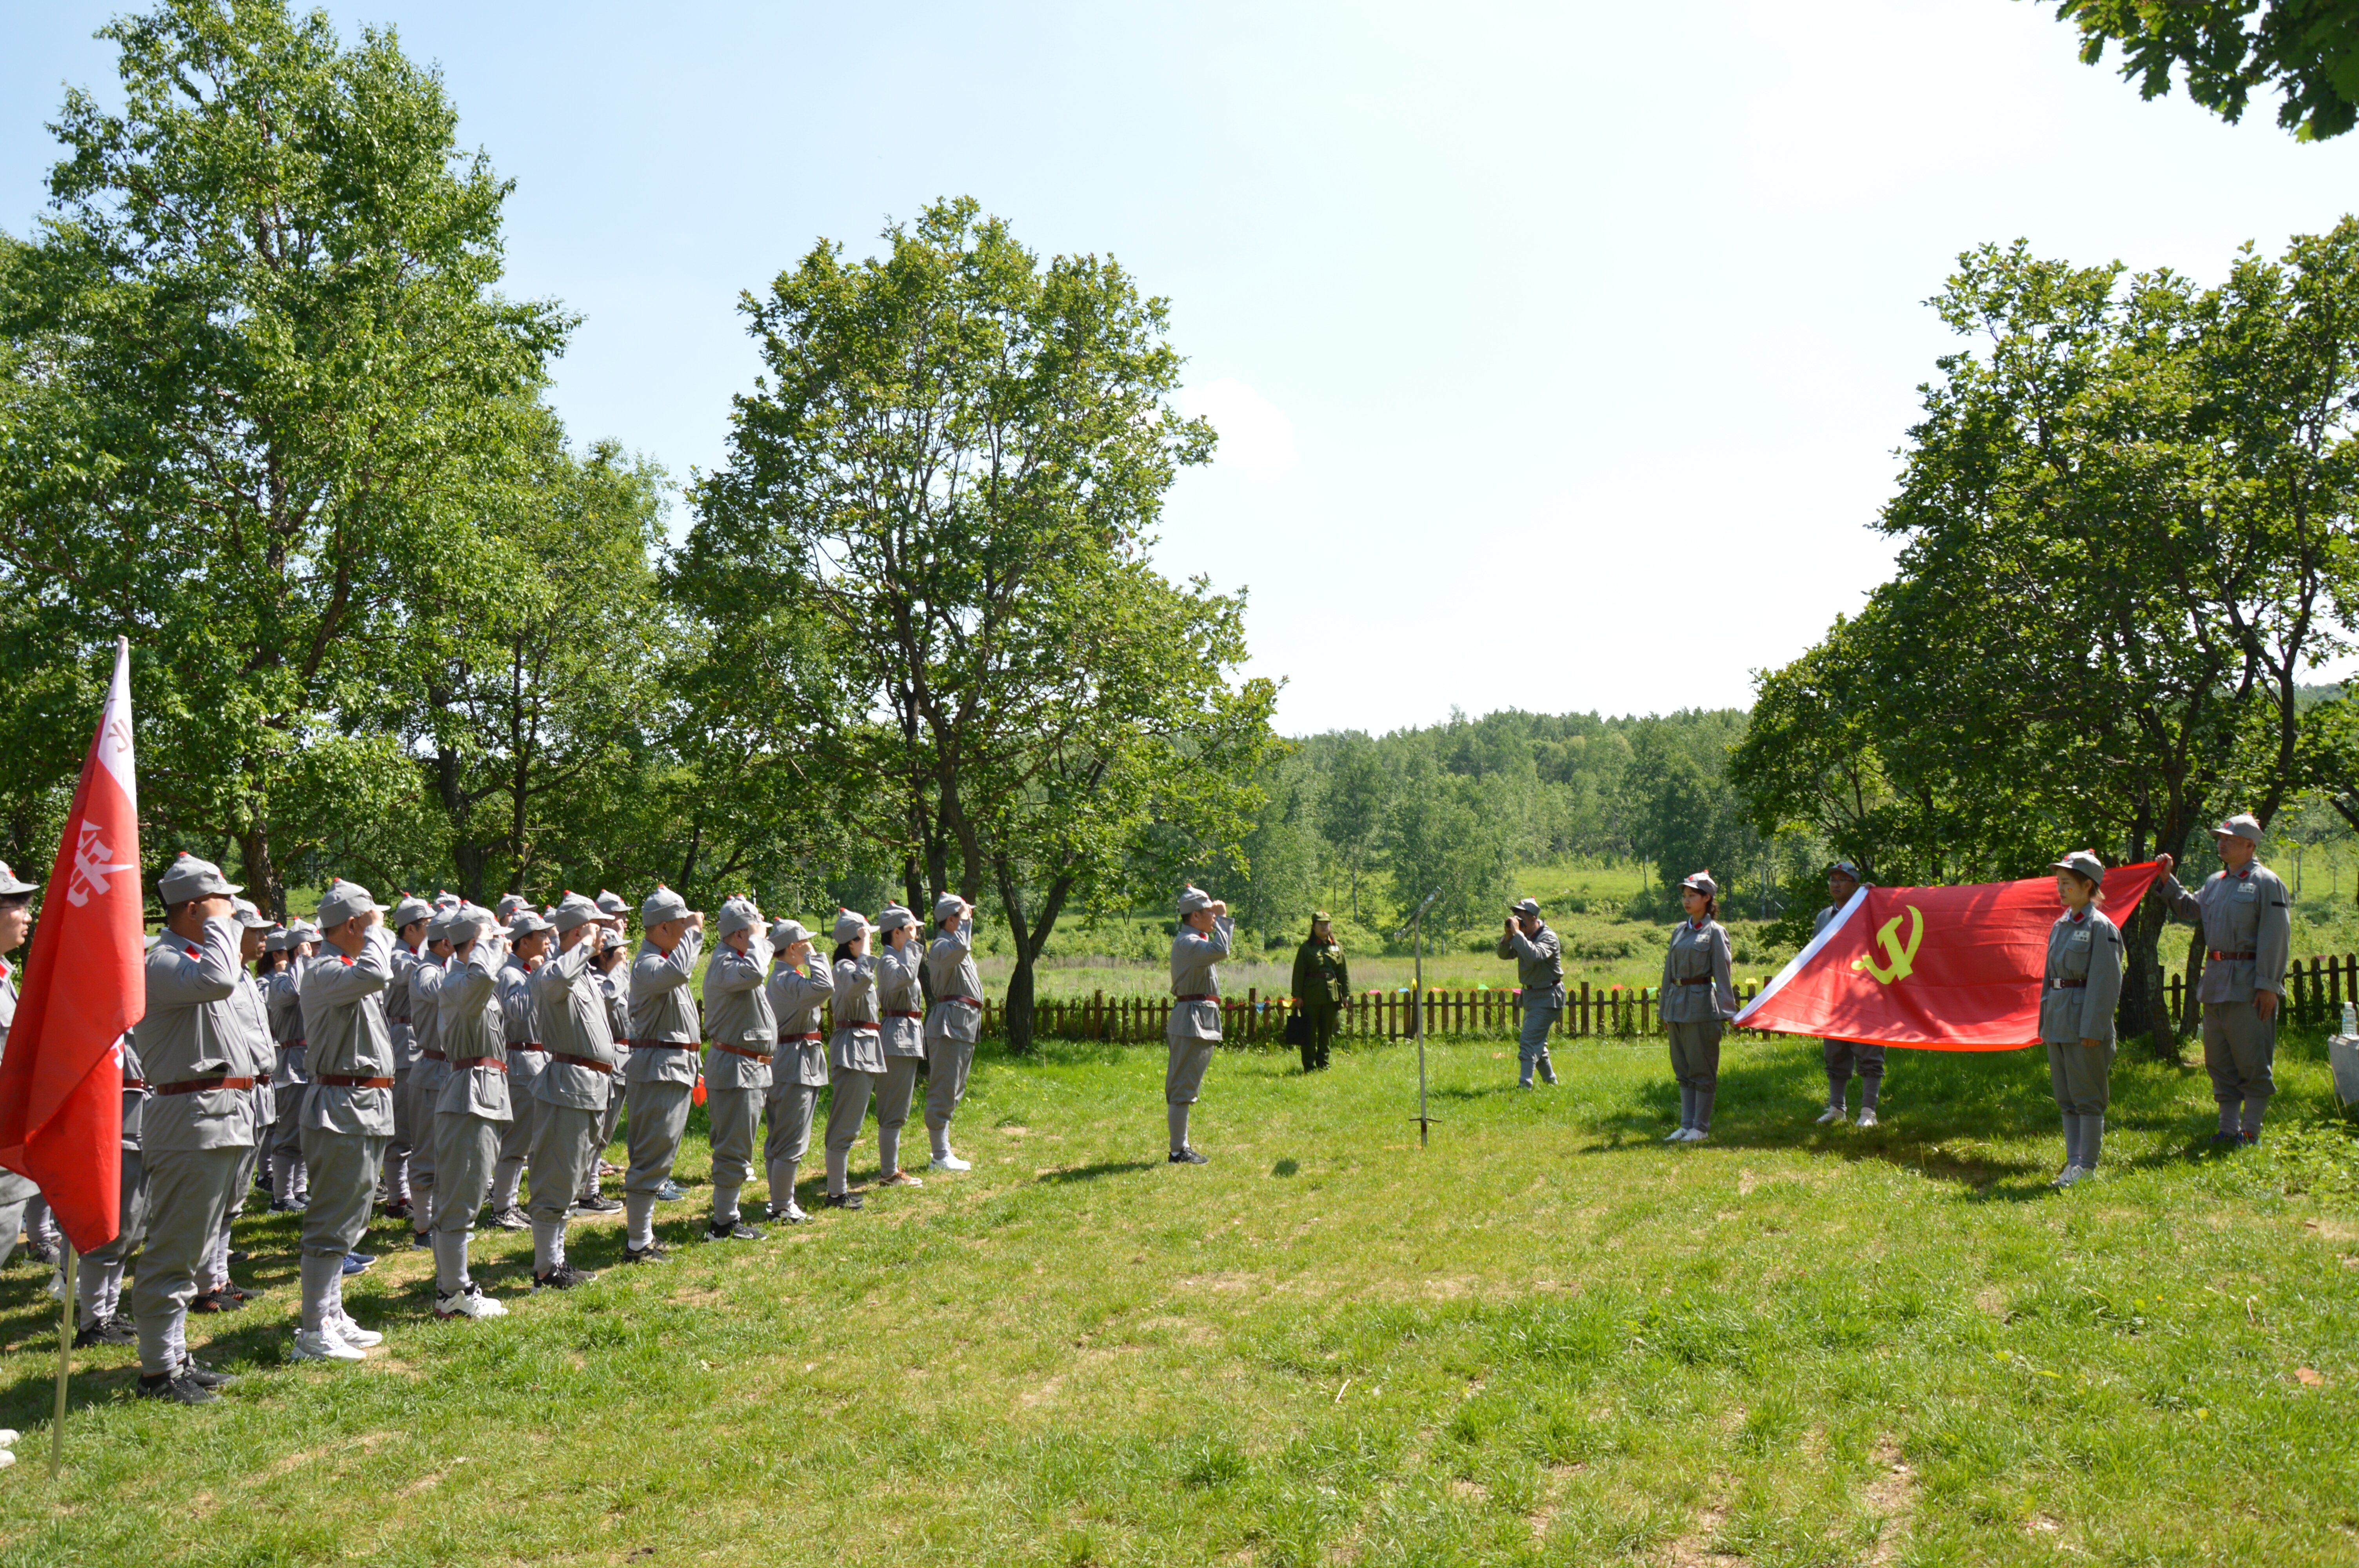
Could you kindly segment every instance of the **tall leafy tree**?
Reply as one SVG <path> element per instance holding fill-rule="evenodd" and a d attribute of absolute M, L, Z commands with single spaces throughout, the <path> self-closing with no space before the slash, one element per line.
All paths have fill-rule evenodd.
<path fill-rule="evenodd" d="M 2281 96 L 2277 123 L 2306 142 L 2341 135 L 2359 122 L 2359 4 L 2352 0 L 2061 0 L 2056 14 L 2079 28 L 2083 63 L 2099 64 L 2109 45 L 2119 46 L 2122 77 L 2136 81 L 2146 100 L 2168 94 L 2177 71 L 2193 101 L 2232 123 L 2240 120 L 2255 90 L 2275 88 Z"/>

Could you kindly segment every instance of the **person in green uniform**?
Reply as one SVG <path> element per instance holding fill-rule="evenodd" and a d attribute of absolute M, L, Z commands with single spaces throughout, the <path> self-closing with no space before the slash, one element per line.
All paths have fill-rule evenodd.
<path fill-rule="evenodd" d="M 1301 1009 L 1311 1032 L 1299 1046 L 1304 1073 L 1327 1069 L 1340 1011 L 1351 989 L 1347 960 L 1333 934 L 1330 914 L 1321 910 L 1313 914 L 1310 935 L 1297 949 L 1290 984 L 1291 997 Z"/>

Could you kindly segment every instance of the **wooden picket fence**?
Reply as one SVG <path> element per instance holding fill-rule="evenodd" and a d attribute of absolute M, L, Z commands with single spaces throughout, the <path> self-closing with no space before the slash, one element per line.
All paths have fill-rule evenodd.
<path fill-rule="evenodd" d="M 2306 962 L 2298 958 L 2289 963 L 2286 992 L 2288 1012 L 2293 1022 L 2312 1024 L 2336 1022 L 2344 1000 L 2359 1002 L 2359 954 L 2313 955 Z M 2174 1019 L 2184 1018 L 2186 979 L 2182 972 L 2168 978 L 2170 1013 Z"/>

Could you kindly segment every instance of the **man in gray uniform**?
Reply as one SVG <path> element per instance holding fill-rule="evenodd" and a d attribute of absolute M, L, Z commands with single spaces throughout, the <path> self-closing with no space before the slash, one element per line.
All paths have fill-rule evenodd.
<path fill-rule="evenodd" d="M 395 1055 L 385 1011 L 385 993 L 392 977 L 392 943 L 382 920 L 386 907 L 375 903 L 367 888 L 342 879 L 331 882 L 317 911 L 325 949 L 309 961 L 303 977 L 310 1086 L 304 1093 L 300 1119 L 312 1192 L 304 1217 L 300 1274 L 303 1312 L 292 1357 L 299 1360 L 357 1360 L 383 1336 L 353 1322 L 342 1304 L 342 1280 L 345 1260 L 364 1233 L 372 1208 L 383 1154 L 394 1133 Z"/>
<path fill-rule="evenodd" d="M 701 951 L 703 915 L 689 909 L 680 895 L 660 883 L 644 903 L 640 914 L 645 934 L 629 974 L 632 1055 L 625 1073 L 629 1162 L 625 1178 L 626 1262 L 658 1261 L 669 1256 L 653 1237 L 653 1207 L 678 1156 L 697 1076 L 701 1027 L 690 981 Z"/>
<path fill-rule="evenodd" d="M 2214 1145 L 2248 1145 L 2258 1141 L 2267 1102 L 2274 1092 L 2273 1065 L 2277 1011 L 2290 949 L 2290 900 L 2281 881 L 2256 859 L 2262 827 L 2250 814 L 2237 814 L 2213 830 L 2223 869 L 2214 873 L 2196 894 L 2186 892 L 2172 873 L 2173 857 L 2157 856 L 2162 874 L 2154 890 L 2174 919 L 2201 925 L 2208 952 L 2198 990 L 2203 1008 L 2204 1058 L 2219 1111 Z"/>
<path fill-rule="evenodd" d="M 773 1220 L 801 1224 L 808 1217 L 794 1197 L 799 1162 L 807 1153 L 819 1093 L 829 1082 L 828 1038 L 821 1027 L 821 1011 L 832 997 L 832 973 L 816 961 L 813 939 L 799 921 L 781 919 L 767 933 L 776 962 L 766 989 L 779 1039 L 767 1100 L 764 1152 L 769 1194 L 767 1215 Z"/>
<path fill-rule="evenodd" d="M 1829 1092 L 1828 1106 L 1816 1119 L 1818 1125 L 1838 1124 L 1847 1119 L 1848 1085 L 1855 1068 L 1862 1082 L 1863 1100 L 1857 1125 L 1864 1130 L 1877 1125 L 1881 1086 L 1886 1068 L 1886 1047 L 1880 1043 L 1853 1042 L 1828 1038 L 1822 1042 Z M 1841 860 L 1828 870 L 1829 903 L 1813 918 L 1814 937 L 1838 915 L 1864 884 L 1855 864 Z"/>
<path fill-rule="evenodd" d="M 19 881 L 5 863 L 0 863 L 0 1054 L 4 1054 L 16 1009 L 18 992 L 14 970 L 5 958 L 24 944 L 33 925 L 29 897 L 40 885 Z M 16 1248 L 27 1204 L 37 1196 L 38 1189 L 31 1180 L 14 1172 L 0 1169 L 0 1265 L 5 1265 Z"/>
<path fill-rule="evenodd" d="M 615 1058 L 603 980 L 593 961 L 610 935 L 593 903 L 571 894 L 554 911 L 551 919 L 560 950 L 533 971 L 529 982 L 549 1059 L 534 1087 L 538 1098 L 531 1158 L 535 1289 L 569 1289 L 595 1278 L 566 1260 L 565 1241 L 570 1202 L 588 1173 L 593 1184 L 598 1123 L 614 1084 Z"/>
<path fill-rule="evenodd" d="M 147 1013 L 137 1027 L 141 1057 L 155 1096 L 144 1114 L 143 1150 L 149 1184 L 149 1225 L 132 1293 L 140 1347 L 140 1395 L 200 1405 L 234 1379 L 194 1363 L 184 1345 L 186 1310 L 198 1291 L 197 1275 L 223 1222 L 245 1151 L 255 1138 L 252 1076 L 235 1070 L 237 1023 L 232 1013 L 239 973 L 240 929 L 232 917 L 237 887 L 228 883 L 218 867 L 183 852 L 161 877 L 157 892 L 166 913 L 165 935 L 149 950 L 145 966 Z"/>
<path fill-rule="evenodd" d="M 1557 1082 L 1548 1047 L 1548 1039 L 1566 1003 L 1560 936 L 1544 924 L 1537 901 L 1527 898 L 1510 907 L 1496 957 L 1516 961 L 1521 996 L 1521 1020 L 1519 1044 L 1519 1087 L 1532 1088 L 1535 1071 L 1549 1086 Z"/>
<path fill-rule="evenodd" d="M 1231 952 L 1234 926 L 1224 903 L 1191 885 L 1184 888 L 1178 903 L 1180 921 L 1170 957 L 1170 981 L 1175 1001 L 1167 1024 L 1167 1116 L 1169 1163 L 1205 1164 L 1208 1158 L 1193 1149 L 1188 1134 L 1192 1106 L 1198 1100 L 1204 1075 L 1223 1036 L 1217 962 Z"/>
<path fill-rule="evenodd" d="M 903 1170 L 899 1162 L 901 1134 L 914 1102 L 917 1077 L 925 1064 L 923 970 L 925 946 L 914 913 L 904 907 L 890 903 L 878 914 L 875 998 L 879 1015 L 879 1037 L 886 1068 L 874 1089 L 879 1136 L 879 1185 L 919 1186 L 923 1180 Z"/>
<path fill-rule="evenodd" d="M 499 975 L 507 1054 L 509 1098 L 514 1116 L 503 1138 L 491 1198 L 491 1223 L 505 1231 L 529 1229 L 530 1222 L 517 1205 L 517 1195 L 533 1141 L 538 1105 L 537 1082 L 548 1061 L 529 976 L 544 961 L 553 926 L 529 907 L 520 907 L 508 917 L 509 955 Z"/>
<path fill-rule="evenodd" d="M 436 1317 L 485 1319 L 506 1314 L 505 1305 L 484 1294 L 469 1275 L 467 1251 L 477 1214 L 489 1190 L 503 1133 L 512 1117 L 499 974 L 506 954 L 493 911 L 467 904 L 451 916 L 452 956 L 440 993 L 438 1011 L 449 1076 L 439 1095 L 436 1115 L 438 1199 L 432 1229 L 437 1279 Z"/>
<path fill-rule="evenodd" d="M 598 1152 L 585 1196 L 594 1200 L 598 1197 L 597 1179 L 606 1174 L 624 1174 L 624 1168 L 605 1160 L 604 1152 L 614 1144 L 626 1100 L 623 1089 L 632 1054 L 629 1033 L 630 993 L 629 989 L 630 957 L 627 948 L 627 903 L 609 890 L 601 890 L 594 902 L 615 940 L 602 947 L 598 965 L 604 972 L 611 1002 L 610 1011 L 618 1020 L 614 1028 L 617 1067 L 615 1088 L 602 1119 Z"/>
<path fill-rule="evenodd" d="M 408 1086 L 414 1129 L 409 1164 L 413 1250 L 429 1249 L 436 1176 L 437 1108 L 448 1075 L 447 1053 L 442 1049 L 440 998 L 451 952 L 450 923 L 455 909 L 439 906 L 426 922 L 427 944 L 409 970 L 410 1011 L 418 1060 Z"/>
<path fill-rule="evenodd" d="M 411 971 L 419 961 L 425 942 L 427 924 L 434 913 L 430 903 L 409 893 L 402 894 L 390 919 L 395 934 L 392 979 L 386 991 L 386 1013 L 395 1053 L 397 1083 L 394 1094 L 397 1130 L 387 1150 L 379 1192 L 388 1217 L 409 1218 L 413 1211 L 409 1176 L 410 1160 L 418 1138 L 411 1076 L 419 1059 L 412 1005 Z"/>
<path fill-rule="evenodd" d="M 711 1141 L 712 1193 L 708 1240 L 760 1240 L 764 1233 L 742 1220 L 739 1193 L 751 1173 L 756 1130 L 771 1081 L 778 1031 L 765 987 L 771 956 L 762 914 L 748 896 L 725 899 L 717 915 L 718 942 L 706 967 L 703 985 L 706 1049 L 703 1066 Z"/>
<path fill-rule="evenodd" d="M 302 970 L 310 949 L 303 941 L 309 927 L 299 920 L 283 931 L 271 933 L 265 947 L 286 954 L 286 966 L 271 974 L 266 987 L 266 1000 L 276 1049 L 273 1084 L 277 1119 L 266 1136 L 266 1150 L 271 1170 L 274 1212 L 299 1212 L 305 1198 L 306 1181 L 299 1152 L 299 1107 L 306 1081 L 304 1025 L 299 995 Z"/>
<path fill-rule="evenodd" d="M 262 956 L 271 924 L 249 900 L 234 899 L 234 917 L 240 927 L 241 964 L 232 1016 L 238 1022 L 238 1048 L 234 1074 L 254 1076 L 255 1116 L 258 1126 L 270 1127 L 276 1122 L 275 1092 L 271 1081 L 276 1052 L 269 1028 L 266 996 L 249 967 Z M 234 1285 L 230 1274 L 230 1258 L 234 1223 L 244 1210 L 259 1152 L 259 1143 L 245 1150 L 220 1233 L 201 1276 L 201 1292 L 190 1303 L 192 1312 L 240 1311 L 251 1293 Z"/>
<path fill-rule="evenodd" d="M 944 894 L 933 908 L 938 932 L 929 944 L 925 961 L 930 986 L 925 1033 L 927 1089 L 925 1118 L 931 1145 L 930 1171 L 954 1173 L 971 1169 L 971 1163 L 953 1153 L 949 1137 L 950 1125 L 964 1094 L 980 1029 L 983 1006 L 982 985 L 973 955 L 973 906 L 955 894 Z"/>

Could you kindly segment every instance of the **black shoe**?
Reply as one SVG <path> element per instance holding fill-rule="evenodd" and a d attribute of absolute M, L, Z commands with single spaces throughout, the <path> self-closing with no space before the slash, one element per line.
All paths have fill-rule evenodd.
<path fill-rule="evenodd" d="M 234 1386 L 238 1380 L 236 1375 L 216 1372 L 184 1356 L 178 1374 L 204 1389 L 216 1390 Z"/>
<path fill-rule="evenodd" d="M 386 1205 L 384 1212 L 386 1217 L 397 1218 L 408 1218 L 412 1215 L 413 1209 L 410 1200 L 404 1198 L 395 1200 Z"/>
<path fill-rule="evenodd" d="M 516 1232 L 528 1230 L 531 1223 L 528 1217 L 518 1207 L 511 1206 L 492 1215 L 489 1224 L 504 1231 Z"/>
<path fill-rule="evenodd" d="M 864 1201 L 861 1194 L 848 1192 L 841 1194 L 829 1194 L 824 1201 L 829 1207 L 853 1210 L 862 1209 Z"/>
<path fill-rule="evenodd" d="M 216 1314 L 243 1310 L 244 1301 L 234 1297 L 222 1291 L 210 1290 L 200 1293 L 191 1300 L 187 1311 L 200 1314 Z"/>
<path fill-rule="evenodd" d="M 1183 1151 L 1172 1152 L 1168 1155 L 1168 1163 L 1201 1165 L 1209 1162 L 1207 1156 L 1190 1148 Z"/>
<path fill-rule="evenodd" d="M 54 1267 L 59 1261 L 59 1255 L 55 1247 L 37 1242 L 29 1242 L 25 1249 L 26 1253 L 38 1263 Z"/>
<path fill-rule="evenodd" d="M 181 1404 L 194 1406 L 215 1401 L 219 1396 L 189 1376 L 185 1368 L 169 1374 L 155 1376 L 143 1375 L 138 1379 L 136 1391 L 138 1397 L 166 1400 Z"/>
<path fill-rule="evenodd" d="M 2236 1141 L 2239 1147 L 2248 1148 L 2256 1145 L 2260 1141 L 2261 1135 L 2258 1130 L 2248 1131 L 2240 1131 Z"/>
<path fill-rule="evenodd" d="M 562 1290 L 590 1283 L 597 1277 L 595 1272 L 579 1270 L 568 1263 L 562 1263 L 547 1274 L 535 1273 L 532 1285 L 535 1290 Z"/>
<path fill-rule="evenodd" d="M 2239 1133 L 2228 1131 L 2216 1131 L 2209 1140 L 2210 1144 L 2216 1148 L 2236 1147 L 2240 1142 Z"/>
<path fill-rule="evenodd" d="M 610 1214 L 622 1212 L 625 1206 L 621 1201 L 599 1195 L 577 1199 L 573 1206 L 573 1212 L 583 1214 Z"/>
<path fill-rule="evenodd" d="M 410 1250 L 431 1250 L 430 1232 L 414 1231 L 410 1244 Z"/>
<path fill-rule="evenodd" d="M 219 1293 L 242 1303 L 254 1299 L 263 1292 L 256 1291 L 249 1291 L 230 1282 L 219 1287 Z"/>
<path fill-rule="evenodd" d="M 659 1241 L 651 1241 L 645 1249 L 636 1249 L 626 1246 L 622 1255 L 622 1260 L 626 1263 L 647 1263 L 667 1261 L 670 1255 Z"/>
<path fill-rule="evenodd" d="M 765 1233 L 739 1218 L 726 1223 L 714 1223 L 709 1226 L 704 1238 L 713 1241 L 732 1240 L 756 1241 L 765 1239 Z"/>
<path fill-rule="evenodd" d="M 667 1178 L 661 1184 L 656 1194 L 657 1201 L 667 1203 L 681 1201 L 687 1197 L 687 1193 L 673 1180 Z"/>
<path fill-rule="evenodd" d="M 269 1206 L 269 1213 L 302 1213 L 304 1206 L 292 1200 L 274 1199 Z"/>
<path fill-rule="evenodd" d="M 251 1254 L 247 1251 L 243 1249 L 232 1249 L 227 1255 L 229 1261 L 233 1263 L 251 1261 Z"/>
<path fill-rule="evenodd" d="M 99 1320 L 78 1330 L 72 1340 L 73 1347 L 82 1348 L 96 1346 L 125 1346 L 137 1343 L 136 1328 L 117 1316 Z"/>

